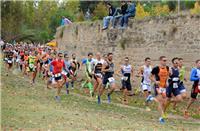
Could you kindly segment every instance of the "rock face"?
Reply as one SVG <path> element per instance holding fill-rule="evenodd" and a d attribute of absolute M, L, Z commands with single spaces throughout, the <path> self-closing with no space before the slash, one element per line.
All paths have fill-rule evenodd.
<path fill-rule="evenodd" d="M 153 61 L 153 65 L 157 64 L 159 56 L 163 55 L 167 56 L 170 64 L 173 57 L 183 57 L 188 71 L 193 66 L 196 59 L 200 59 L 200 16 L 180 15 L 179 16 L 157 17 L 153 18 L 149 18 L 142 20 L 130 20 L 129 24 L 129 28 L 125 30 L 114 29 L 110 29 L 103 31 L 101 30 L 102 26 L 102 21 L 99 21 L 91 23 L 86 22 L 82 23 L 75 23 L 69 26 L 61 27 L 57 28 L 56 38 L 59 45 L 59 49 L 68 51 L 69 52 L 76 52 L 80 58 L 87 57 L 87 52 L 99 52 L 103 53 L 114 52 L 114 61 L 117 65 L 122 63 L 125 56 L 129 56 L 131 62 L 135 69 L 143 63 L 145 57 L 150 57 Z"/>

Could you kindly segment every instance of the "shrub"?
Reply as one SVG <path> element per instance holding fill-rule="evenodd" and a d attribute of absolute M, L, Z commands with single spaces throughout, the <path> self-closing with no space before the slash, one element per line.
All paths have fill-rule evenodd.
<path fill-rule="evenodd" d="M 170 11 L 175 11 L 176 9 L 176 5 L 177 1 L 168 1 L 167 4 L 168 6 Z"/>
<path fill-rule="evenodd" d="M 141 19 L 150 15 L 147 11 L 146 13 L 143 7 L 140 3 L 137 3 L 136 10 L 136 16 L 134 16 L 138 19 Z"/>
<path fill-rule="evenodd" d="M 108 13 L 106 6 L 102 3 L 104 2 L 100 2 L 96 7 L 94 11 L 94 16 L 96 20 L 96 18 L 99 19 L 103 19 L 103 17 L 107 15 L 107 11 Z"/>
<path fill-rule="evenodd" d="M 200 6 L 199 2 L 196 2 L 194 8 L 190 10 L 190 13 L 193 14 L 200 14 Z"/>
<path fill-rule="evenodd" d="M 162 6 L 159 4 L 157 5 L 153 8 L 153 14 L 151 15 L 156 15 L 157 16 L 161 15 L 165 15 L 169 14 L 170 11 L 168 5 L 164 5 Z"/>
<path fill-rule="evenodd" d="M 84 16 L 83 11 L 82 11 L 78 13 L 76 21 L 77 20 L 79 22 L 84 21 Z"/>

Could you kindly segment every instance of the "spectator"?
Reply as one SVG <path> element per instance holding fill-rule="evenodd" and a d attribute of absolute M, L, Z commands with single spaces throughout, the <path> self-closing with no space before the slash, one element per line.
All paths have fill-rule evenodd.
<path fill-rule="evenodd" d="M 124 15 L 126 14 L 126 11 L 128 7 L 127 3 L 124 1 L 122 1 L 121 4 L 121 8 L 116 9 L 116 10 L 113 16 L 112 23 L 112 28 L 115 28 L 116 25 L 118 20 Z"/>
<path fill-rule="evenodd" d="M 62 15 L 61 26 L 71 24 L 72 22 L 67 18 L 63 16 Z"/>
<path fill-rule="evenodd" d="M 136 7 L 135 9 L 135 4 L 130 1 L 128 1 L 128 9 L 127 9 L 125 14 L 120 18 L 120 27 L 125 28 L 127 27 L 128 23 L 129 16 L 130 17 L 135 17 Z"/>
<path fill-rule="evenodd" d="M 86 13 L 85 18 L 86 20 L 90 20 L 91 19 L 91 15 L 89 7 Z"/>
<path fill-rule="evenodd" d="M 102 30 L 104 30 L 108 28 L 110 20 L 111 21 L 112 21 L 114 13 L 115 13 L 115 8 L 109 3 L 107 3 L 108 11 L 109 9 L 108 16 L 104 17 L 103 20 L 103 26 Z"/>

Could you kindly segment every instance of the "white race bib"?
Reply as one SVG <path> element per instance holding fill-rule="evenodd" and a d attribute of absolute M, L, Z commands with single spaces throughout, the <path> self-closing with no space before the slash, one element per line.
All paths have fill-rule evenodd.
<path fill-rule="evenodd" d="M 54 77 L 60 77 L 62 75 L 59 73 L 54 75 L 56 76 Z"/>
<path fill-rule="evenodd" d="M 198 90 L 200 90 L 200 85 L 198 85 Z"/>
<path fill-rule="evenodd" d="M 111 78 L 108 78 L 109 82 L 111 83 L 115 82 L 115 79 L 113 77 L 109 77 Z"/>
<path fill-rule="evenodd" d="M 125 77 L 125 76 L 121 78 L 122 80 L 127 81 L 128 79 L 128 77 Z"/>
<path fill-rule="evenodd" d="M 165 93 L 166 92 L 166 88 L 159 88 L 160 93 Z"/>
<path fill-rule="evenodd" d="M 178 83 L 173 83 L 173 88 L 178 88 Z"/>
<path fill-rule="evenodd" d="M 8 60 L 8 63 L 12 63 L 12 60 Z"/>
<path fill-rule="evenodd" d="M 31 68 L 34 68 L 34 64 L 29 64 L 30 69 Z"/>
<path fill-rule="evenodd" d="M 177 82 L 179 79 L 180 78 L 176 77 L 172 79 L 173 82 Z"/>

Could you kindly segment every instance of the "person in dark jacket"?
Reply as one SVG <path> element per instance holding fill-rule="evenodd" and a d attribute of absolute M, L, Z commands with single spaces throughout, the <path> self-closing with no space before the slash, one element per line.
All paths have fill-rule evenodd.
<path fill-rule="evenodd" d="M 120 19 L 120 27 L 125 28 L 127 27 L 128 23 L 128 19 L 131 17 L 135 17 L 136 9 L 135 4 L 133 2 L 129 1 L 128 2 L 128 9 L 127 9 L 125 14 L 123 14 L 123 15 Z"/>
<path fill-rule="evenodd" d="M 112 28 L 115 28 L 119 19 L 124 15 L 126 14 L 126 11 L 128 7 L 127 3 L 124 1 L 121 2 L 121 7 L 116 9 L 116 10 L 113 16 L 112 23 Z"/>
<path fill-rule="evenodd" d="M 115 12 L 115 8 L 109 3 L 107 3 L 108 11 L 109 9 L 108 16 L 104 17 L 103 20 L 103 26 L 102 30 L 104 30 L 108 28 L 109 24 L 109 23 L 113 18 L 113 16 Z"/>

